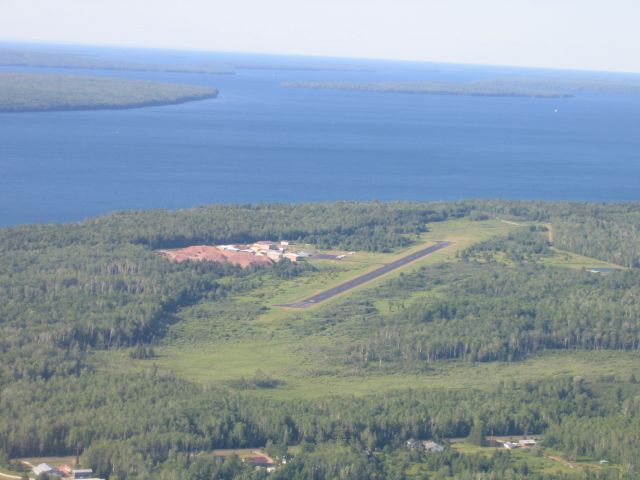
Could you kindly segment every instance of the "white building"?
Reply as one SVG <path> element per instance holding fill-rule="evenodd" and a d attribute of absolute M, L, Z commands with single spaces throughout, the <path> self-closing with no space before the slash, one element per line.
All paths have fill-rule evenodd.
<path fill-rule="evenodd" d="M 41 463 L 32 469 L 33 473 L 37 476 L 42 474 L 46 474 L 53 477 L 63 477 L 62 473 L 56 468 L 49 465 L 45 463 Z"/>
<path fill-rule="evenodd" d="M 522 447 L 532 447 L 536 446 L 536 441 L 532 439 L 522 439 L 518 441 L 518 444 Z"/>
<path fill-rule="evenodd" d="M 422 444 L 424 449 L 428 452 L 435 453 L 441 452 L 445 449 L 444 448 L 443 446 L 435 442 L 431 441 L 423 441 Z"/>
<path fill-rule="evenodd" d="M 296 253 L 290 252 L 288 252 L 283 254 L 283 257 L 288 259 L 293 262 L 297 262 L 300 257 L 300 255 Z"/>
<path fill-rule="evenodd" d="M 278 261 L 282 259 L 283 254 L 281 251 L 277 250 L 268 250 L 266 253 L 267 257 L 271 259 L 271 260 Z"/>

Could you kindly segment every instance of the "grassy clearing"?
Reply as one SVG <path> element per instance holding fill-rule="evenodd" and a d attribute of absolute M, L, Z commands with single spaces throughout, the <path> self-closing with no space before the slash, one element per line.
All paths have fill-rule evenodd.
<path fill-rule="evenodd" d="M 180 376 L 199 383 L 220 383 L 254 375 L 256 371 L 261 370 L 281 380 L 290 375 L 290 371 L 298 366 L 298 359 L 287 343 L 275 341 L 254 341 L 216 345 L 205 348 L 190 349 L 186 351 L 179 347 L 169 347 L 161 349 L 155 363 L 162 367 L 168 368 Z"/>
<path fill-rule="evenodd" d="M 227 344 L 208 349 L 196 349 L 186 352 L 171 347 L 162 349 L 159 357 L 153 363 L 170 370 L 182 377 L 203 384 L 221 384 L 244 377 L 250 377 L 260 370 L 283 382 L 282 386 L 272 389 L 255 390 L 261 395 L 279 399 L 314 398 L 330 395 L 367 395 L 402 389 L 491 389 L 502 382 L 506 384 L 516 378 L 520 381 L 539 380 L 544 378 L 570 376 L 595 380 L 601 377 L 609 377 L 625 381 L 638 371 L 640 352 L 587 351 L 555 352 L 517 362 L 500 362 L 474 363 L 459 361 L 431 362 L 428 371 L 421 373 L 392 373 L 385 371 L 385 367 L 356 371 L 347 367 L 336 367 L 314 359 L 311 353 L 295 351 L 289 342 L 268 341 Z M 136 364 L 149 368 L 153 364 L 148 361 L 140 361 Z"/>
<path fill-rule="evenodd" d="M 538 473 L 545 473 L 550 475 L 571 474 L 580 474 L 587 470 L 602 470 L 602 466 L 594 459 L 581 459 L 578 461 L 569 461 L 556 452 L 544 449 L 521 448 L 508 451 L 509 455 L 517 462 L 522 461 L 526 461 L 530 469 Z M 499 446 L 481 447 L 470 444 L 464 441 L 457 440 L 451 442 L 451 447 L 460 453 L 471 454 L 482 454 L 488 456 L 493 455 L 496 451 L 505 450 L 504 448 Z"/>
<path fill-rule="evenodd" d="M 19 462 L 23 462 L 26 464 L 37 465 L 42 463 L 46 463 L 52 466 L 57 467 L 63 465 L 67 465 L 74 466 L 76 459 L 74 456 L 50 456 L 46 457 L 28 457 L 15 459 Z"/>
<path fill-rule="evenodd" d="M 21 479 L 23 474 L 23 473 L 5 469 L 6 468 L 0 468 L 0 479 L 6 479 L 10 480 L 13 479 Z M 29 478 L 36 478 L 31 475 Z"/>
<path fill-rule="evenodd" d="M 227 384 L 242 377 L 248 378 L 260 371 L 283 383 L 276 388 L 255 390 L 261 395 L 282 399 L 319 397 L 329 395 L 364 395 L 399 389 L 414 388 L 437 389 L 492 388 L 500 382 L 508 382 L 512 379 L 535 380 L 552 376 L 581 376 L 592 378 L 607 375 L 627 379 L 635 372 L 640 355 L 632 352 L 593 351 L 551 352 L 520 362 L 471 363 L 459 361 L 431 363 L 426 371 L 418 373 L 405 373 L 414 370 L 409 364 L 403 373 L 397 373 L 384 365 L 370 366 L 364 370 L 346 366 L 332 358 L 337 345 L 352 341 L 348 332 L 325 331 L 304 337 L 301 333 L 318 309 L 329 308 L 344 297 L 336 297 L 310 310 L 290 310 L 279 308 L 274 305 L 296 300 L 339 283 L 437 240 L 448 240 L 456 243 L 450 247 L 436 252 L 384 277 L 385 280 L 427 265 L 456 260 L 456 253 L 477 242 L 523 227 L 492 220 L 476 222 L 464 219 L 433 224 L 430 231 L 415 237 L 416 243 L 412 248 L 390 254 L 357 253 L 342 261 L 313 261 L 318 270 L 292 280 L 281 280 L 268 277 L 258 288 L 225 302 L 204 302 L 179 312 L 179 321 L 172 328 L 165 344 L 156 348 L 157 359 L 131 362 L 125 352 L 103 353 L 98 360 L 108 368 L 150 368 L 154 365 L 175 372 L 178 376 L 202 384 Z M 583 265 L 600 266 L 609 264 L 562 252 L 555 252 L 545 261 L 550 264 L 578 269 Z M 383 312 L 397 308 L 397 299 L 377 300 L 376 305 Z M 346 294 L 367 295 L 366 291 L 384 280 L 379 279 Z M 425 292 L 411 292 L 409 302 L 414 296 L 439 297 L 438 289 Z"/>
<path fill-rule="evenodd" d="M 552 255 L 547 256 L 540 258 L 540 263 L 548 265 L 565 267 L 582 270 L 589 268 L 609 268 L 617 270 L 623 270 L 624 267 L 611 263 L 583 256 L 575 253 L 569 252 L 552 247 L 551 249 Z"/>
<path fill-rule="evenodd" d="M 217 449 L 205 454 L 210 455 L 221 457 L 225 457 L 235 455 L 242 459 L 244 459 L 258 455 L 262 456 L 264 453 L 261 448 L 246 448 L 242 449 Z"/>

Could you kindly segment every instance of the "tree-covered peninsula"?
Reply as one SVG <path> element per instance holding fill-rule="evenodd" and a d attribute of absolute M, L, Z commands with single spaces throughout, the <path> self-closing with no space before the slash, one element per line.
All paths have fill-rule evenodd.
<path fill-rule="evenodd" d="M 178 84 L 120 78 L 32 73 L 0 73 L 0 112 L 66 111 L 75 110 L 120 109 L 176 104 L 192 101 L 215 98 L 218 92 L 215 88 Z"/>

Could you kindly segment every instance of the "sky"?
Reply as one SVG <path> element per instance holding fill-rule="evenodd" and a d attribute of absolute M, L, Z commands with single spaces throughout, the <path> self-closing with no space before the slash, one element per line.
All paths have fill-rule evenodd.
<path fill-rule="evenodd" d="M 640 72 L 640 0 L 0 0 L 0 40 L 110 45 L 240 52 L 296 54 L 319 56 L 356 57 L 597 70 Z"/>

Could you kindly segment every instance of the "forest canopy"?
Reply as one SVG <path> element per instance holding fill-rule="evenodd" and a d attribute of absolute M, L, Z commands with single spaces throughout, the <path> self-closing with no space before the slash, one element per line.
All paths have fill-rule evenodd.
<path fill-rule="evenodd" d="M 639 471 L 640 386 L 634 367 L 640 347 L 640 220 L 638 203 L 608 205 L 556 202 L 467 201 L 463 202 L 344 202 L 309 204 L 218 205 L 191 209 L 121 212 L 70 224 L 28 225 L 0 229 L 0 463 L 21 457 L 80 454 L 81 463 L 109 479 L 263 479 L 266 475 L 233 456 L 219 458 L 212 452 L 229 448 L 264 448 L 280 459 L 292 448 L 294 458 L 276 469 L 273 479 L 480 478 L 604 480 L 637 478 Z M 378 262 L 411 248 L 425 235 L 445 232 L 454 226 L 476 232 L 501 227 L 500 232 L 476 240 L 454 235 L 462 246 L 454 255 L 404 272 L 311 311 L 275 317 L 269 294 L 319 278 L 334 279 L 346 272 L 330 264 L 282 262 L 272 269 L 244 269 L 228 264 L 165 261 L 154 249 L 281 239 L 328 250 L 353 250 Z M 583 457 L 610 462 L 612 466 L 558 473 L 549 469 L 543 453 L 520 456 L 499 449 L 490 454 L 455 450 L 448 440 L 474 437 L 479 449 L 486 436 L 532 436 L 545 448 L 573 462 Z M 262 364 L 251 373 L 226 380 L 194 381 L 165 362 L 177 350 L 195 352 L 200 363 L 215 355 L 214 368 L 224 371 L 257 358 Z M 602 275 L 561 263 L 580 255 L 612 265 L 611 273 Z M 320 393 L 330 381 L 373 385 L 366 394 Z M 411 437 L 442 442 L 445 451 L 433 455 L 406 447 Z M 605 375 L 571 364 L 572 354 L 603 358 Z M 437 383 L 436 370 L 467 372 L 474 385 Z M 532 361 L 544 366 L 525 379 L 500 376 L 503 369 L 531 369 Z M 309 359 L 300 369 L 304 386 L 317 389 L 292 395 L 297 366 Z M 387 388 L 385 380 L 408 378 L 410 387 Z M 229 344 L 240 349 L 242 356 L 227 357 Z M 477 378 L 480 371 L 492 372 L 501 378 Z M 273 373 L 271 358 L 286 365 Z M 562 367 L 547 375 L 546 368 L 556 362 Z M 285 344 L 285 359 L 276 355 Z"/>

